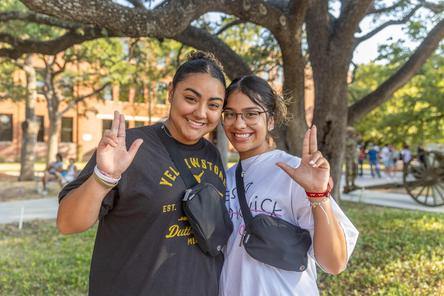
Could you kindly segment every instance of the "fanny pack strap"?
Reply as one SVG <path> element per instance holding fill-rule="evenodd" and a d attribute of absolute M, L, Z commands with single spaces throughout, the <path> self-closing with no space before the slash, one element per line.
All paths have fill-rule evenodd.
<path fill-rule="evenodd" d="M 239 161 L 236 170 L 236 188 L 243 218 L 245 223 L 245 225 L 249 225 L 249 223 L 253 218 L 249 207 L 246 200 L 245 191 L 241 161 Z"/>
<path fill-rule="evenodd" d="M 185 184 L 187 188 L 191 188 L 197 184 L 197 182 L 191 173 L 191 172 L 186 166 L 183 160 L 182 154 L 178 148 L 175 140 L 170 136 L 166 133 L 169 133 L 165 125 L 161 125 L 161 126 L 155 129 L 162 143 L 168 152 L 171 159 L 176 167 L 179 171 L 181 177 Z"/>

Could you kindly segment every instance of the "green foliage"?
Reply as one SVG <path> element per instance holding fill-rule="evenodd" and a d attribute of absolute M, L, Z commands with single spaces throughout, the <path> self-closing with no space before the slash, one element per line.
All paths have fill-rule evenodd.
<path fill-rule="evenodd" d="M 362 134 L 363 140 L 382 143 L 390 142 L 401 146 L 404 142 L 413 146 L 435 142 L 440 143 L 444 142 L 444 45 L 432 56 L 431 56 L 415 77 L 408 83 L 394 94 L 391 100 L 383 104 L 363 118 L 356 126 L 357 130 Z M 350 86 L 349 90 L 353 101 L 372 91 L 393 73 L 405 60 L 407 56 L 406 50 L 398 46 L 390 45 L 381 50 L 381 56 L 392 56 L 394 62 L 387 65 L 375 64 L 361 65 L 358 69 L 355 80 Z"/>
<path fill-rule="evenodd" d="M 25 97 L 27 92 L 26 87 L 22 86 L 25 84 L 17 84 L 19 77 L 16 75 L 14 75 L 17 71 L 18 68 L 15 62 L 10 60 L 6 60 L 0 63 L 0 99 L 5 99 L 20 100 Z"/>
<path fill-rule="evenodd" d="M 198 20 L 195 25 L 210 32 L 211 34 L 215 35 L 225 43 L 245 61 L 250 67 L 253 73 L 255 73 L 270 81 L 275 81 L 282 71 L 282 58 L 278 43 L 268 29 L 259 26 L 252 23 L 236 23 L 236 25 L 230 25 L 238 19 L 228 15 L 220 15 L 219 19 L 211 18 L 211 21 L 207 21 L 205 17 Z M 218 32 L 224 28 L 223 32 Z"/>
<path fill-rule="evenodd" d="M 13 20 L 15 21 L 4 22 L 0 22 L 0 33 L 5 33 L 10 34 L 15 37 L 26 39 L 39 40 L 45 40 L 52 39 L 61 35 L 65 30 L 45 25 L 39 25 L 37 24 L 19 20 Z M 29 10 L 19 1 L 17 0 L 2 0 L 0 4 L 0 12 L 13 11 L 17 11 L 24 12 Z M 6 46 L 2 44 L 0 46 Z"/>
<path fill-rule="evenodd" d="M 319 277 L 319 285 L 323 295 L 442 295 L 444 291 L 444 215 L 367 206 L 343 202 L 342 206 L 360 232 L 359 240 L 347 270 L 338 276 L 331 276 L 321 273 Z M 65 236 L 58 234 L 53 221 L 36 221 L 31 223 L 25 223 L 22 231 L 18 230 L 16 225 L 0 225 L 0 295 L 86 295 L 89 269 L 96 228 L 81 234 Z"/>
<path fill-rule="evenodd" d="M 386 209 L 386 208 L 352 204 L 343 202 L 343 206 L 346 210 L 348 216 L 360 232 L 360 236 L 347 270 L 338 276 L 329 276 L 324 273 L 320 274 L 320 288 L 323 295 L 443 295 L 444 291 L 444 215 L 404 210 Z"/>

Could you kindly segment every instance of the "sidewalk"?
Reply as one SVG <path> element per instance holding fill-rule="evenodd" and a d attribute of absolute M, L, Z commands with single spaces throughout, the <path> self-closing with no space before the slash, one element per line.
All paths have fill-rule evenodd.
<path fill-rule="evenodd" d="M 49 197 L 51 198 L 46 198 L 30 200 L 25 200 L 6 202 L 0 202 L 0 224 L 15 223 L 20 221 L 20 218 L 23 214 L 23 221 L 27 221 L 37 219 L 55 219 L 57 214 L 58 202 L 56 197 Z"/>
<path fill-rule="evenodd" d="M 429 212 L 444 213 L 444 206 L 436 207 L 426 207 L 416 202 L 407 192 L 403 193 L 393 193 L 382 191 L 365 189 L 369 186 L 388 184 L 396 184 L 403 185 L 402 172 L 397 172 L 394 177 L 389 179 L 385 177 L 380 178 L 374 177 L 376 178 L 371 177 L 369 172 L 364 172 L 364 176 L 357 178 L 355 182 L 357 186 L 363 188 L 346 194 L 342 192 L 341 199 L 343 200 L 355 202 L 362 202 L 362 203 L 396 208 Z M 343 185 L 345 182 L 344 177 L 341 183 Z"/>
<path fill-rule="evenodd" d="M 444 206 L 436 207 L 426 207 L 417 203 L 406 193 L 392 193 L 381 191 L 364 189 L 365 187 L 373 185 L 378 185 L 390 183 L 397 183 L 402 184 L 402 177 L 400 172 L 393 179 L 379 178 L 373 178 L 367 174 L 357 179 L 355 184 L 364 188 L 346 194 L 342 193 L 342 200 L 350 201 L 382 206 L 421 211 L 441 213 L 444 213 Z M 13 223 L 19 222 L 23 209 L 23 221 L 27 221 L 35 219 L 55 219 L 57 212 L 58 202 L 56 197 L 50 197 L 41 199 L 4 202 L 0 203 L 0 224 Z M 344 180 L 340 183 L 344 184 Z"/>

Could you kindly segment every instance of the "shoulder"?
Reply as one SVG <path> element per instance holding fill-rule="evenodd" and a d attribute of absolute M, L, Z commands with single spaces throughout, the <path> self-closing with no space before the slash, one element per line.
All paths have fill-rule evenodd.
<path fill-rule="evenodd" d="M 157 139 L 156 131 L 155 130 L 157 126 L 157 124 L 155 125 L 148 126 L 144 126 L 133 128 L 127 129 L 126 132 L 126 136 L 128 139 L 139 138 L 151 138 L 152 136 L 156 136 Z"/>
<path fill-rule="evenodd" d="M 271 158 L 270 161 L 274 161 L 275 163 L 280 162 L 284 162 L 291 166 L 296 167 L 300 165 L 301 159 L 300 157 L 293 155 L 285 151 L 280 150 L 276 149 L 277 150 L 274 150 Z"/>
<path fill-rule="evenodd" d="M 128 147 L 132 144 L 134 140 L 139 139 L 143 139 L 145 147 L 148 143 L 148 145 L 153 146 L 160 145 L 161 143 L 156 131 L 156 130 L 159 126 L 160 125 L 156 124 L 155 125 L 132 128 L 126 130 L 126 142 Z"/>
<path fill-rule="evenodd" d="M 204 138 L 202 139 L 203 143 L 203 146 L 204 154 L 206 154 L 210 156 L 210 158 L 215 159 L 220 162 L 222 163 L 222 159 L 219 151 L 215 145 L 208 140 Z"/>

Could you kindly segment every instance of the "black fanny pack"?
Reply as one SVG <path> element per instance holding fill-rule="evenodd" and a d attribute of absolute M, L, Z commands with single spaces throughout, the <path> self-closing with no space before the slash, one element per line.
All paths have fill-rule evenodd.
<path fill-rule="evenodd" d="M 233 225 L 225 205 L 225 195 L 218 190 L 213 184 L 204 182 L 198 183 L 192 175 L 190 170 L 186 167 L 181 153 L 177 147 L 174 139 L 167 135 L 166 127 L 164 126 L 156 130 L 162 142 L 179 172 L 181 177 L 188 189 L 186 189 L 182 201 L 182 207 L 185 214 L 188 218 L 192 232 L 201 250 L 206 254 L 213 256 L 219 255 L 226 244 L 233 230 Z"/>
<path fill-rule="evenodd" d="M 306 269 L 308 260 L 307 253 L 311 245 L 311 238 L 309 232 L 282 219 L 263 214 L 259 214 L 253 217 L 247 204 L 245 192 L 241 162 L 239 162 L 236 171 L 236 184 L 239 201 L 245 225 L 245 230 L 242 238 L 242 242 L 247 253 L 255 259 L 266 264 L 285 270 L 302 272 Z"/>

